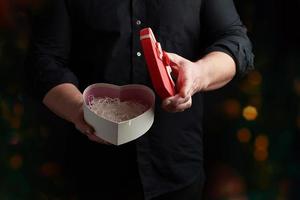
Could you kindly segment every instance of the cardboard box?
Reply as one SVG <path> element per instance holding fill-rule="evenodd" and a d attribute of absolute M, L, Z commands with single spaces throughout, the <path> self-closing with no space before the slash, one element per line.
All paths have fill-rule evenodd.
<path fill-rule="evenodd" d="M 136 139 L 144 134 L 149 130 L 152 125 L 154 120 L 154 116 L 155 96 L 153 91 L 149 88 L 143 85 L 138 85 L 136 84 L 120 86 L 110 84 L 102 83 L 99 83 L 88 86 L 83 93 L 84 103 L 83 107 L 84 117 L 87 123 L 91 125 L 95 129 L 96 135 L 102 139 L 111 143 L 115 145 L 120 145 L 131 141 Z M 122 101 L 126 101 L 130 100 L 139 102 L 146 106 L 147 106 L 147 110 L 143 113 L 135 118 L 120 122 L 115 122 L 102 118 L 92 111 L 89 107 L 90 98 L 91 96 L 96 97 L 103 97 L 118 98 Z"/>

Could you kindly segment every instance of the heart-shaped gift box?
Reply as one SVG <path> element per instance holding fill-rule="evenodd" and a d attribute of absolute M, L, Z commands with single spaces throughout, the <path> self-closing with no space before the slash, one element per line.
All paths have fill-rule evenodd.
<path fill-rule="evenodd" d="M 149 130 L 153 123 L 154 119 L 154 114 L 155 96 L 153 91 L 149 88 L 147 86 L 135 84 L 120 86 L 110 84 L 102 83 L 99 83 L 88 86 L 84 91 L 83 94 L 84 103 L 83 107 L 84 117 L 85 121 L 93 127 L 97 136 L 106 141 L 112 144 L 116 145 L 120 145 L 131 141 L 136 139 L 144 134 Z M 121 101 L 129 101 L 138 102 L 145 106 L 147 110 L 138 116 L 128 120 L 119 122 L 112 121 L 101 117 L 91 110 L 90 106 L 91 97 L 98 98 L 117 98 Z"/>

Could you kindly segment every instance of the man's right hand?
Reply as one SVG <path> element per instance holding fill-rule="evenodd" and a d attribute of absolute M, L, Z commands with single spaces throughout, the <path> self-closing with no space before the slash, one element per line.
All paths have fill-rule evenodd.
<path fill-rule="evenodd" d="M 83 98 L 81 92 L 72 84 L 68 83 L 64 83 L 57 86 L 51 89 L 44 97 L 43 102 L 50 110 L 60 117 L 70 122 L 72 122 L 79 131 L 84 134 L 92 141 L 97 142 L 103 144 L 110 144 L 95 135 L 94 129 L 84 120 L 83 109 Z"/>

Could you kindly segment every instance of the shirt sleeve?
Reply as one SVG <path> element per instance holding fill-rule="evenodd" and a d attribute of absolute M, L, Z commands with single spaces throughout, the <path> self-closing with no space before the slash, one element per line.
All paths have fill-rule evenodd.
<path fill-rule="evenodd" d="M 71 83 L 78 87 L 78 82 L 77 78 L 68 66 L 71 34 L 69 18 L 67 11 L 66 5 L 64 0 L 48 0 L 41 10 L 36 10 L 34 14 L 31 15 L 32 28 L 31 41 L 29 50 L 25 64 L 26 81 L 29 92 L 35 97 L 42 99 L 51 88 L 63 83 Z"/>
<path fill-rule="evenodd" d="M 236 68 L 237 76 L 241 76 L 245 74 L 249 71 L 253 69 L 254 56 L 252 52 L 252 45 L 247 35 L 247 30 L 241 21 L 239 16 L 235 8 L 234 4 L 232 0 L 204 0 L 203 7 L 202 18 L 206 37 L 205 38 L 206 47 L 204 51 L 205 54 L 215 51 L 220 51 L 226 53 L 231 56 L 234 60 L 236 64 Z"/>

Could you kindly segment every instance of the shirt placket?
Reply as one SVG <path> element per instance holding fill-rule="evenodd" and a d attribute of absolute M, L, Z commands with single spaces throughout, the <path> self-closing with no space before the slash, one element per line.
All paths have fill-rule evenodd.
<path fill-rule="evenodd" d="M 140 30 L 145 27 L 145 14 L 144 16 L 145 10 L 145 4 L 143 0 L 133 0 L 131 1 L 132 15 L 131 19 L 132 29 L 131 51 L 132 61 L 132 83 L 148 84 L 144 81 L 147 80 L 148 75 L 140 43 L 139 34 Z"/>

